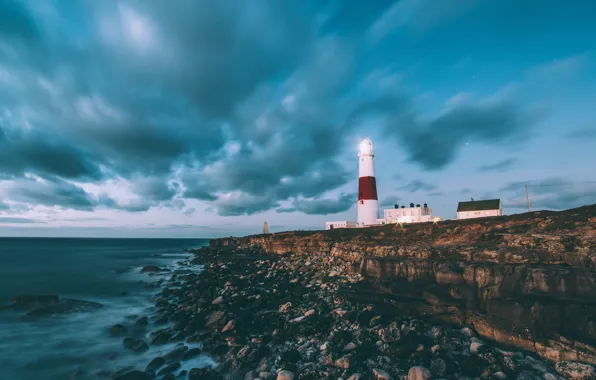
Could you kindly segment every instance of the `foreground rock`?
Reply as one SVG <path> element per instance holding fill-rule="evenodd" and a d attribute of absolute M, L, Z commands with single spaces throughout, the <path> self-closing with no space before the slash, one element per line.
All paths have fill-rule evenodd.
<path fill-rule="evenodd" d="M 360 229 L 338 229 L 329 231 L 293 232 L 211 240 L 211 248 L 224 251 L 243 250 L 253 253 L 282 255 L 294 252 L 314 256 L 323 255 L 343 259 L 351 272 L 362 275 L 368 282 L 347 290 L 349 299 L 359 302 L 391 303 L 400 313 L 423 317 L 428 320 L 473 327 L 483 338 L 534 352 L 547 359 L 557 361 L 581 361 L 596 363 L 596 313 L 596 205 L 560 212 L 539 212 L 501 217 L 405 225 L 391 225 Z"/>
<path fill-rule="evenodd" d="M 1 308 L 7 310 L 30 310 L 20 318 L 26 320 L 32 320 L 74 313 L 94 311 L 104 306 L 100 303 L 83 300 L 64 298 L 60 299 L 57 295 L 25 295 L 12 298 L 12 304 Z"/>

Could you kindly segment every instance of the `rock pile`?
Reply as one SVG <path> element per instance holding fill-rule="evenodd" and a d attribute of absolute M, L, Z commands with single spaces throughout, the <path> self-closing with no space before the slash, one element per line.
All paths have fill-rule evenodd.
<path fill-rule="evenodd" d="M 258 252 L 245 252 L 241 255 L 222 254 L 216 249 L 205 248 L 197 252 L 192 264 L 203 263 L 204 269 L 200 274 L 182 269 L 175 271 L 155 302 L 156 317 L 150 319 L 155 329 L 148 337 L 150 346 L 180 341 L 180 346 L 164 357 L 156 358 L 143 370 L 121 374 L 119 379 L 161 378 L 218 379 L 272 379 L 283 380 L 306 379 L 406 379 L 410 380 L 484 378 L 491 379 L 532 379 L 591 378 L 595 369 L 589 365 L 567 362 L 554 364 L 517 351 L 504 350 L 478 338 L 471 328 L 458 329 L 435 325 L 399 314 L 388 306 L 351 302 L 343 296 L 344 290 L 361 281 L 360 274 L 349 274 L 342 259 L 322 255 L 290 254 L 275 256 L 258 256 Z M 194 368 L 188 372 L 181 370 L 181 362 L 190 361 L 202 352 L 207 353 L 219 364 L 215 369 Z M 144 350 L 146 345 L 126 337 L 130 349 Z M 186 344 L 201 343 L 201 348 L 189 348 Z"/>

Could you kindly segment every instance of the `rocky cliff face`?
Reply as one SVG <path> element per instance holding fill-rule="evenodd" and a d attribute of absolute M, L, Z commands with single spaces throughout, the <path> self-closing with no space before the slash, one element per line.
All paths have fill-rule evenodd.
<path fill-rule="evenodd" d="M 537 212 L 504 217 L 407 225 L 392 225 L 368 228 L 309 232 L 291 232 L 212 240 L 211 247 L 256 248 L 270 254 L 300 253 L 331 255 L 344 259 L 351 271 L 362 274 L 368 281 L 350 290 L 351 296 L 357 299 L 389 303 L 404 312 L 461 325 L 471 325 L 483 336 L 501 343 L 525 348 L 551 360 L 577 360 L 596 363 L 596 205 L 560 212 Z"/>

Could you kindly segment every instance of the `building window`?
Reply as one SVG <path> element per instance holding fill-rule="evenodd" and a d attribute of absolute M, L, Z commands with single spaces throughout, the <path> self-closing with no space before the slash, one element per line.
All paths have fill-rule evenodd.
<path fill-rule="evenodd" d="M 362 200 L 361 199 L 360 204 L 364 204 L 364 201 Z"/>

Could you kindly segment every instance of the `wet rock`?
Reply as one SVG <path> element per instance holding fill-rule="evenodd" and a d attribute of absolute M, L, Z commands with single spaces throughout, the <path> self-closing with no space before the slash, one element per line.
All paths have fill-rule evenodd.
<path fill-rule="evenodd" d="M 157 357 L 150 361 L 146 367 L 146 371 L 155 371 L 161 367 L 166 363 L 166 360 L 162 357 Z"/>
<path fill-rule="evenodd" d="M 184 346 L 182 346 L 176 348 L 167 354 L 165 355 L 165 359 L 168 360 L 178 360 L 182 358 L 184 354 L 188 351 L 188 347 Z"/>
<path fill-rule="evenodd" d="M 140 339 L 136 339 L 131 337 L 128 337 L 123 339 L 123 345 L 125 348 L 133 351 L 139 353 L 147 351 L 149 348 L 147 344 L 147 343 Z"/>
<path fill-rule="evenodd" d="M 418 366 L 416 367 L 412 367 L 408 372 L 408 380 L 427 380 L 431 378 L 431 373 L 428 368 Z"/>
<path fill-rule="evenodd" d="M 176 362 L 168 364 L 160 370 L 157 374 L 158 376 L 166 374 L 171 373 L 181 367 L 181 365 L 179 362 Z"/>
<path fill-rule="evenodd" d="M 25 320 L 29 320 L 50 317 L 59 315 L 83 312 L 91 312 L 103 307 L 101 303 L 83 300 L 73 299 L 61 299 L 57 304 L 53 304 L 50 306 L 43 307 L 30 311 L 21 318 Z"/>
<path fill-rule="evenodd" d="M 168 343 L 173 334 L 169 328 L 165 328 L 167 329 L 163 329 L 155 331 L 150 334 L 150 341 L 152 345 L 162 345 Z"/>
<path fill-rule="evenodd" d="M 201 349 L 197 347 L 193 348 L 191 348 L 183 354 L 182 360 L 188 360 L 197 356 L 201 354 Z"/>
<path fill-rule="evenodd" d="M 116 336 L 121 336 L 125 334 L 127 330 L 126 329 L 123 325 L 119 324 L 114 324 L 110 329 L 110 334 Z"/>
<path fill-rule="evenodd" d="M 258 373 L 255 371 L 250 371 L 246 373 L 244 377 L 244 380 L 251 380 L 258 379 Z"/>
<path fill-rule="evenodd" d="M 17 296 L 12 299 L 12 305 L 10 306 L 21 308 L 43 308 L 50 307 L 58 305 L 59 301 L 59 297 L 55 295 L 20 295 L 22 296 Z"/>
<path fill-rule="evenodd" d="M 593 366 L 586 364 L 575 362 L 565 361 L 561 361 L 556 364 L 555 368 L 557 372 L 563 376 L 568 379 L 596 379 L 596 372 Z"/>
<path fill-rule="evenodd" d="M 113 379 L 111 380 L 152 380 L 155 378 L 151 374 L 137 370 L 133 370 L 116 376 L 111 378 Z"/>
<path fill-rule="evenodd" d="M 164 271 L 165 270 L 158 267 L 159 266 L 151 265 L 147 265 L 149 266 L 145 266 L 141 269 L 141 273 L 155 273 Z"/>
<path fill-rule="evenodd" d="M 220 380 L 224 378 L 211 368 L 192 368 L 188 374 L 188 380 Z"/>
<path fill-rule="evenodd" d="M 212 301 L 212 305 L 218 305 L 222 303 L 223 302 L 223 298 L 224 297 L 220 296 L 216 298 Z"/>
<path fill-rule="evenodd" d="M 135 323 L 137 325 L 148 325 L 149 321 L 148 317 L 146 316 L 142 316 L 137 319 Z"/>

